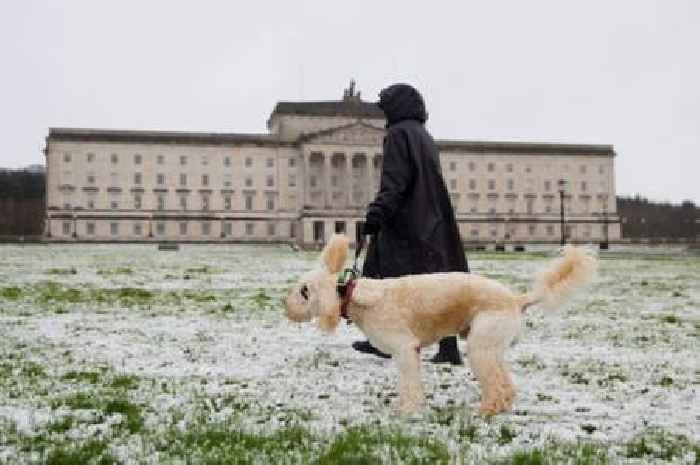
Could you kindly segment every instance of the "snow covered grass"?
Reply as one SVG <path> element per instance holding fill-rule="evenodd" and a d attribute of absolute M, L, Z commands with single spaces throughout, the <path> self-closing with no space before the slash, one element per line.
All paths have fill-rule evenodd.
<path fill-rule="evenodd" d="M 149 463 L 301 463 L 335 464 L 406 463 L 420 464 L 449 463 L 537 464 L 700 463 L 700 364 L 700 259 L 673 249 L 648 254 L 644 249 L 614 250 L 604 257 L 595 285 L 557 313 L 546 316 L 535 311 L 529 315 L 521 338 L 508 354 L 520 392 L 513 413 L 486 420 L 473 413 L 478 394 L 469 368 L 423 365 L 428 405 L 422 415 L 404 419 L 394 413 L 397 371 L 391 361 L 364 356 L 349 349 L 352 341 L 363 337 L 354 326 L 343 325 L 335 336 L 324 336 L 311 325 L 292 324 L 283 317 L 280 300 L 290 283 L 315 264 L 318 255 L 274 246 L 185 246 L 178 252 L 160 252 L 152 245 L 0 246 L 0 464 Z M 534 272 L 542 267 L 555 251 L 543 250 L 531 253 L 469 253 L 472 271 L 499 279 L 515 289 L 526 289 Z"/>

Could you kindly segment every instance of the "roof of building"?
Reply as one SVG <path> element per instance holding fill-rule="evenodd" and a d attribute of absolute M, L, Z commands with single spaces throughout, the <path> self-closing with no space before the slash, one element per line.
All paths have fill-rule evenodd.
<path fill-rule="evenodd" d="M 512 153 L 553 153 L 560 154 L 564 153 L 581 154 L 606 155 L 615 155 L 614 148 L 612 145 L 589 144 L 575 144 L 555 143 L 533 142 L 511 142 L 489 141 L 469 141 L 447 140 L 436 140 L 436 143 L 441 151 L 499 152 Z"/>
<path fill-rule="evenodd" d="M 324 116 L 328 117 L 337 116 L 384 119 L 384 112 L 374 103 L 358 100 L 345 99 L 338 101 L 287 102 L 278 102 L 272 112 L 272 116 L 277 115 L 320 116 Z"/>

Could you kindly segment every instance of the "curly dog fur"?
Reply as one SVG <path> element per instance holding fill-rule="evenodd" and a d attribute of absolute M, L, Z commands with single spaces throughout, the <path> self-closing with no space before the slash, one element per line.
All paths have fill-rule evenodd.
<path fill-rule="evenodd" d="M 466 338 L 467 357 L 481 388 L 480 413 L 491 415 L 510 410 L 515 397 L 515 390 L 505 359 L 505 351 L 520 330 L 523 312 L 529 306 L 537 304 L 549 309 L 556 307 L 591 278 L 597 267 L 597 260 L 582 248 L 567 246 L 549 268 L 539 274 L 531 291 L 524 294 L 514 293 L 496 281 L 473 274 L 455 272 L 415 275 L 383 280 L 358 278 L 348 309 L 349 316 L 377 348 L 392 355 L 399 365 L 399 410 L 409 414 L 420 408 L 424 401 L 420 370 L 420 350 L 447 336 L 458 334 Z M 317 318 L 320 329 L 332 332 L 340 321 L 340 299 L 336 291 L 337 273 L 342 271 L 348 254 L 349 241 L 344 235 L 333 235 L 323 251 L 321 257 L 321 266 L 305 274 L 291 290 L 285 300 L 286 314 L 291 321 L 303 322 Z"/>

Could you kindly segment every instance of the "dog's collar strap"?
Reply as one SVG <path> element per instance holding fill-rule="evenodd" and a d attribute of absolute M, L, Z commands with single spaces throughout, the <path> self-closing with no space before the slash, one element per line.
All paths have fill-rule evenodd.
<path fill-rule="evenodd" d="M 337 291 L 341 301 L 340 312 L 341 316 L 349 321 L 348 310 L 348 306 L 352 297 L 352 294 L 355 287 L 358 274 L 359 274 L 355 268 L 349 268 L 344 270 L 343 274 L 339 277 L 337 285 Z"/>

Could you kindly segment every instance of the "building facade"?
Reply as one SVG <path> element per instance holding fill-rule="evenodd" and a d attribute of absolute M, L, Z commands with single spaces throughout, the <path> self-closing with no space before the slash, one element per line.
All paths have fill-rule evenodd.
<path fill-rule="evenodd" d="M 50 128 L 46 143 L 47 187 L 46 236 L 53 241 L 151 241 L 286 242 L 304 245 L 322 244 L 335 231 L 347 232 L 352 237 L 379 185 L 385 120 L 379 107 L 361 100 L 351 84 L 341 100 L 317 102 L 278 102 L 267 123 L 268 134 L 207 133 Z M 563 202 L 567 239 L 574 242 L 615 241 L 621 237 L 616 209 L 614 167 L 615 153 L 612 146 L 437 140 L 443 172 L 465 243 L 499 243 L 558 242 L 560 237 L 560 209 Z M 563 196 L 560 192 L 560 180 L 567 181 Z"/>

